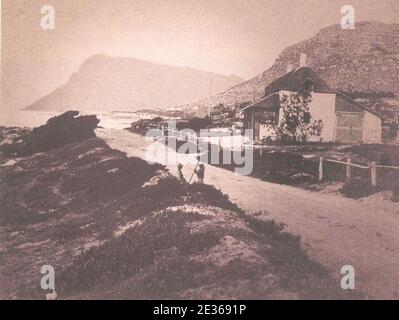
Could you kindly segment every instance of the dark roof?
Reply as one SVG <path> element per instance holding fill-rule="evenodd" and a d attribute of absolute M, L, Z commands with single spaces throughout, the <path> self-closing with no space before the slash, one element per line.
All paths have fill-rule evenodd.
<path fill-rule="evenodd" d="M 335 93 L 329 87 L 325 81 L 314 71 L 309 67 L 305 66 L 294 70 L 280 77 L 275 80 L 265 88 L 265 97 L 272 93 L 277 92 L 281 90 L 293 91 L 297 92 L 303 90 L 304 82 L 307 80 L 311 80 L 313 83 L 313 91 L 319 93 Z"/>
<path fill-rule="evenodd" d="M 245 112 L 249 109 L 259 108 L 260 109 L 276 109 L 278 110 L 280 106 L 279 96 L 276 92 L 272 94 L 267 96 L 261 99 L 242 109 L 241 112 Z"/>
<path fill-rule="evenodd" d="M 247 111 L 248 109 L 259 108 L 266 109 L 279 108 L 279 103 L 275 103 L 274 95 L 281 90 L 299 92 L 303 90 L 305 81 L 311 80 L 313 84 L 313 92 L 320 93 L 333 93 L 339 95 L 352 102 L 357 107 L 362 110 L 369 112 L 383 119 L 381 115 L 370 109 L 365 107 L 341 92 L 332 90 L 322 78 L 314 71 L 310 67 L 306 66 L 294 70 L 276 79 L 265 88 L 265 94 L 263 98 L 244 108 L 240 111 Z"/>

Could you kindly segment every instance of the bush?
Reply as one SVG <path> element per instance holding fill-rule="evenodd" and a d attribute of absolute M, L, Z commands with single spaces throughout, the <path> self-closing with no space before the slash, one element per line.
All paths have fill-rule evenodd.
<path fill-rule="evenodd" d="M 361 177 L 354 177 L 351 181 L 350 183 L 346 183 L 341 189 L 340 192 L 344 195 L 348 197 L 357 199 L 358 198 L 365 197 L 371 194 L 375 191 L 373 187 L 370 185 L 369 181 Z"/>
<path fill-rule="evenodd" d="M 286 152 L 273 152 L 265 154 L 254 163 L 254 175 L 259 177 L 265 180 L 279 183 L 283 183 L 290 184 L 294 182 L 296 178 L 294 176 L 300 173 L 303 173 L 304 164 L 304 160 L 302 156 L 298 154 Z"/>
<path fill-rule="evenodd" d="M 301 248 L 300 241 L 300 237 L 296 236 L 284 231 L 284 224 L 278 223 L 273 220 L 261 220 L 250 217 L 246 217 L 247 222 L 249 227 L 261 237 L 265 239 L 264 243 L 268 244 L 268 255 L 273 263 L 282 274 L 288 274 L 293 278 L 300 278 L 311 274 L 319 276 L 326 276 L 328 273 L 326 269 L 320 264 L 311 260 Z"/>
<path fill-rule="evenodd" d="M 178 250 L 187 251 L 200 251 L 210 247 L 220 240 L 216 237 L 202 237 L 201 239 L 193 236 L 186 224 L 188 222 L 203 219 L 198 214 L 187 214 L 183 212 L 177 211 L 175 212 L 167 212 L 148 217 L 143 224 L 127 231 L 121 237 L 113 239 L 101 246 L 93 248 L 75 259 L 71 265 L 65 269 L 60 277 L 59 286 L 62 292 L 71 293 L 86 289 L 101 283 L 105 280 L 116 280 L 120 281 L 132 275 L 148 265 L 154 263 L 154 259 L 163 251 L 175 246 Z M 195 247 L 191 245 L 195 241 Z"/>
<path fill-rule="evenodd" d="M 78 192 L 86 195 L 88 200 L 101 198 L 102 199 L 120 195 L 129 190 L 139 187 L 153 176 L 156 170 L 161 167 L 158 165 L 148 165 L 144 160 L 137 158 L 123 158 L 121 159 L 111 160 L 103 162 L 93 162 L 90 167 L 79 170 L 74 174 L 66 177 L 62 185 L 62 191 L 68 193 L 74 193 Z M 114 173 L 107 172 L 115 168 L 119 170 Z"/>

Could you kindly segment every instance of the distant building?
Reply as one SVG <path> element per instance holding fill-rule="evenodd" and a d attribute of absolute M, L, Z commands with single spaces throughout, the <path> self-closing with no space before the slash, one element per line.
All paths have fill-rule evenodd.
<path fill-rule="evenodd" d="M 255 141 L 265 138 L 274 134 L 268 126 L 260 123 L 261 119 L 267 119 L 273 121 L 281 121 L 280 106 L 282 96 L 303 91 L 310 91 L 312 94 L 312 100 L 309 106 L 310 115 L 313 120 L 322 120 L 324 126 L 320 136 L 313 136 L 308 140 L 312 141 L 335 142 L 354 144 L 359 143 L 381 143 L 382 129 L 382 120 L 380 116 L 372 111 L 367 109 L 352 99 L 341 93 L 332 91 L 323 79 L 314 71 L 306 65 L 306 56 L 301 55 L 301 62 L 299 68 L 291 70 L 291 66 L 288 66 L 286 74 L 274 81 L 265 88 L 265 97 L 243 109 L 244 117 L 244 129 L 253 129 L 254 133 L 253 137 Z"/>

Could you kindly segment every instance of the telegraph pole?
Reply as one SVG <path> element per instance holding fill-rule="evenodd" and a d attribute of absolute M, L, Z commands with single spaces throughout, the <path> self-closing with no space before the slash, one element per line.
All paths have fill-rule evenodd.
<path fill-rule="evenodd" d="M 213 96 L 212 95 L 213 78 L 213 77 L 212 73 L 211 75 L 210 82 L 209 93 L 209 97 Z M 208 109 L 208 117 L 212 116 L 211 115 L 211 106 L 209 102 Z"/>

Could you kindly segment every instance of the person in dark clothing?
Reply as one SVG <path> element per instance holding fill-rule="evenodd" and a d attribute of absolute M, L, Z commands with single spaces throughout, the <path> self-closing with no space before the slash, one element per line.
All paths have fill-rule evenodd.
<path fill-rule="evenodd" d="M 197 182 L 199 183 L 203 183 L 204 179 L 205 168 L 204 164 L 200 163 L 202 164 L 199 164 L 199 169 L 197 170 L 196 168 L 195 172 L 198 178 Z"/>
<path fill-rule="evenodd" d="M 177 167 L 178 169 L 178 178 L 181 182 L 185 183 L 186 181 L 186 180 L 183 175 L 182 170 L 183 166 L 180 162 Z"/>

